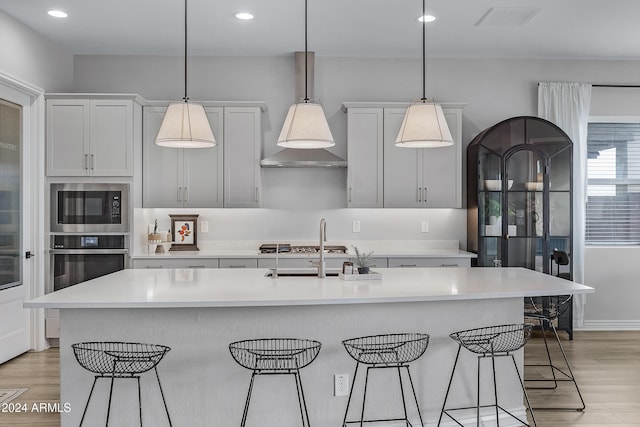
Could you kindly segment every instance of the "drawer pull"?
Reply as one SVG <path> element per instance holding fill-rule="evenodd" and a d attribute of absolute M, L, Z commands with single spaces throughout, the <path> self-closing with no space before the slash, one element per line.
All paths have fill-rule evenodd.
<path fill-rule="evenodd" d="M 164 268 L 160 265 L 161 266 L 147 266 L 149 265 L 145 266 L 144 268 L 149 269 L 159 269 Z"/>
<path fill-rule="evenodd" d="M 205 268 L 205 265 L 189 265 L 188 268 Z"/>
<path fill-rule="evenodd" d="M 229 265 L 228 268 L 245 268 L 248 266 L 244 265 Z"/>
<path fill-rule="evenodd" d="M 399 267 L 417 267 L 417 264 L 400 264 Z"/>
<path fill-rule="evenodd" d="M 457 267 L 460 265 L 456 264 L 441 264 L 440 267 Z"/>

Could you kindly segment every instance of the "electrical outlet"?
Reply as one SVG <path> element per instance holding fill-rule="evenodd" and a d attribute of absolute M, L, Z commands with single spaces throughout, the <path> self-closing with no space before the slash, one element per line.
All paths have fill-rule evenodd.
<path fill-rule="evenodd" d="M 348 396 L 349 392 L 348 374 L 334 374 L 334 396 Z"/>
<path fill-rule="evenodd" d="M 357 233 L 361 232 L 360 231 L 360 221 L 358 220 L 353 220 L 352 227 L 352 232 Z"/>
<path fill-rule="evenodd" d="M 429 221 L 427 220 L 422 220 L 421 227 L 421 232 L 424 233 L 428 233 L 429 231 Z"/>
<path fill-rule="evenodd" d="M 208 225 L 208 221 L 202 221 L 200 227 L 200 232 L 203 233 L 208 233 L 209 230 Z"/>

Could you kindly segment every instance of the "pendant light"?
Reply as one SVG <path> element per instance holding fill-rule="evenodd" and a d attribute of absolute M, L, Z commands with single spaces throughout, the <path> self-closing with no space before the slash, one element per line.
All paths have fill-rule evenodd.
<path fill-rule="evenodd" d="M 289 148 L 306 149 L 327 148 L 335 145 L 335 144 L 322 107 L 319 103 L 310 102 L 308 95 L 308 55 L 307 40 L 308 0 L 305 1 L 305 95 L 303 100 L 292 105 L 289 109 L 277 143 L 278 146 Z"/>
<path fill-rule="evenodd" d="M 418 148 L 431 148 L 451 146 L 454 142 L 448 126 L 441 106 L 434 101 L 426 99 L 426 18 L 426 0 L 423 0 L 423 15 L 422 23 L 423 27 L 422 36 L 422 98 L 418 101 L 411 104 L 407 110 L 395 143 L 397 147 Z"/>
<path fill-rule="evenodd" d="M 181 148 L 204 148 L 216 146 L 216 141 L 203 106 L 200 104 L 190 103 L 187 92 L 187 0 L 185 0 L 184 11 L 184 49 L 185 53 L 184 58 L 184 93 L 183 102 L 176 102 L 169 105 L 166 111 L 159 130 L 155 139 L 155 144 L 162 147 Z"/>

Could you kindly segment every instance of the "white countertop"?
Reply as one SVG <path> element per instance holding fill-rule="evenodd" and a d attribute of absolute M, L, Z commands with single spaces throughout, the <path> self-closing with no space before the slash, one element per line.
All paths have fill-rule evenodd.
<path fill-rule="evenodd" d="M 24 308 L 158 308 L 205 307 L 238 307 L 345 304 L 509 298 L 530 296 L 593 293 L 593 288 L 523 268 L 394 268 L 375 270 L 382 274 L 382 280 L 344 281 L 335 276 L 322 279 L 315 277 L 280 277 L 276 279 L 264 277 L 267 269 L 128 269 L 95 279 L 25 302 Z"/>

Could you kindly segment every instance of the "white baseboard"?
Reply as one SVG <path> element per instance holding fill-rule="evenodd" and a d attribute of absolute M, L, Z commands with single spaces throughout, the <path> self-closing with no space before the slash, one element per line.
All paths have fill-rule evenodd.
<path fill-rule="evenodd" d="M 593 321 L 587 320 L 584 321 L 584 326 L 574 329 L 577 331 L 595 331 L 600 330 L 604 331 L 627 330 L 640 330 L 640 320 L 595 320 Z"/>

